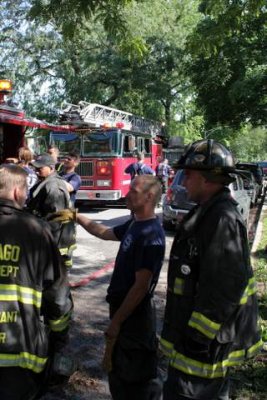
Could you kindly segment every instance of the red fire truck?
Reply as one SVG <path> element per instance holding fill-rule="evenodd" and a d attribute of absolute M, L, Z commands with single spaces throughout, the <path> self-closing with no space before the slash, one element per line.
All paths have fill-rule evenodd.
<path fill-rule="evenodd" d="M 11 91 L 11 82 L 3 79 L 0 83 L 0 161 L 4 162 L 7 158 L 17 157 L 19 147 L 25 144 L 25 138 L 28 145 L 33 141 L 31 148 L 36 154 L 46 151 L 48 142 L 58 147 L 61 160 L 70 152 L 75 152 L 79 154 L 81 159 L 80 164 L 77 170 L 82 179 L 82 185 L 77 194 L 77 200 L 92 202 L 111 202 L 123 200 L 129 188 L 130 176 L 123 171 L 131 163 L 136 161 L 136 153 L 144 152 L 145 158 L 145 163 L 155 169 L 158 160 L 162 155 L 163 146 L 166 140 L 163 127 L 159 123 L 136 116 L 130 113 L 97 104 L 93 104 L 82 101 L 77 105 L 65 103 L 60 112 L 60 125 L 51 124 L 31 118 L 26 118 L 24 112 L 11 105 L 5 98 Z M 29 129 L 34 131 L 29 136 Z M 43 132 L 38 134 L 38 130 Z M 45 140 L 49 136 L 49 141 Z"/>
<path fill-rule="evenodd" d="M 130 113 L 97 104 L 82 101 L 77 105 L 65 104 L 61 112 L 61 120 L 64 124 L 73 125 L 73 133 L 61 133 L 53 132 L 50 136 L 50 142 L 59 148 L 61 157 L 72 151 L 80 154 L 81 160 L 77 171 L 82 179 L 82 185 L 77 194 L 77 200 L 95 202 L 110 202 L 118 201 L 124 198 L 129 188 L 130 176 L 123 171 L 131 163 L 136 161 L 136 152 L 143 152 L 145 156 L 145 163 L 155 169 L 158 158 L 162 156 L 162 151 L 164 140 L 161 124 L 134 115 Z"/>
<path fill-rule="evenodd" d="M 0 163 L 15 160 L 18 156 L 18 149 L 26 144 L 36 153 L 45 152 L 47 148 L 45 137 L 45 132 L 55 131 L 68 132 L 70 128 L 66 126 L 61 126 L 52 124 L 32 118 L 27 118 L 24 111 L 17 108 L 9 96 L 12 91 L 12 84 L 10 80 L 6 79 L 2 79 L 0 82 Z"/>

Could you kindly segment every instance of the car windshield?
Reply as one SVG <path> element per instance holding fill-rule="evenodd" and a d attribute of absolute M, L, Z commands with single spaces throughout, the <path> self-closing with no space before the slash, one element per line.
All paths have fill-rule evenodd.
<path fill-rule="evenodd" d="M 267 168 L 267 161 L 262 161 L 258 162 L 259 165 L 264 168 Z"/>

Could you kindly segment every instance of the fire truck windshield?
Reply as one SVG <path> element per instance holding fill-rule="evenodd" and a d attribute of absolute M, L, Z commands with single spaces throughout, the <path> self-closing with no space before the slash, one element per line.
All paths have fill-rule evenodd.
<path fill-rule="evenodd" d="M 76 152 L 74 153 L 80 154 L 81 152 L 81 136 L 77 134 L 69 133 L 51 133 L 50 136 L 50 143 L 58 147 L 59 151 L 61 155 L 65 155 L 71 152 Z"/>
<path fill-rule="evenodd" d="M 59 148 L 60 154 L 62 156 L 72 152 L 78 153 L 82 156 L 116 155 L 120 154 L 121 142 L 120 135 L 118 134 L 118 130 L 112 130 L 106 131 L 95 131 L 88 133 L 59 133 L 61 134 L 52 132 L 50 135 L 50 143 L 52 143 Z"/>
<path fill-rule="evenodd" d="M 115 155 L 120 153 L 120 142 L 118 132 L 117 130 L 112 130 L 108 131 L 94 131 L 88 134 L 85 134 L 83 138 L 83 156 L 100 155 L 111 155 L 111 154 Z"/>

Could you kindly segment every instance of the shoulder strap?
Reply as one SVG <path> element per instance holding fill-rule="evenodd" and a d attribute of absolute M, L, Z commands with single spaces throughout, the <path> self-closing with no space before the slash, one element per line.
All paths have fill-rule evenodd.
<path fill-rule="evenodd" d="M 143 169 L 144 171 L 145 165 L 146 164 L 139 164 L 138 162 L 138 165 L 137 174 L 140 175 L 144 174 Z"/>

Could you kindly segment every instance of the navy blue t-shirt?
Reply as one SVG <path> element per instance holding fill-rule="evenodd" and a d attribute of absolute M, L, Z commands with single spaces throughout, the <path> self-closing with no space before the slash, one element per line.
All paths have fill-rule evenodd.
<path fill-rule="evenodd" d="M 116 258 L 114 271 L 111 280 L 108 290 L 107 301 L 111 303 L 114 301 L 122 301 L 135 281 L 135 272 L 141 269 L 147 269 L 153 272 L 151 287 L 155 286 L 158 280 L 161 268 L 163 263 L 165 251 L 165 235 L 158 218 L 141 221 L 130 220 L 123 224 L 113 228 L 114 233 L 121 242 L 119 250 Z"/>
<path fill-rule="evenodd" d="M 154 173 L 153 169 L 149 166 L 144 163 L 136 162 L 131 164 L 125 169 L 125 173 L 129 173 L 131 177 L 131 181 L 132 180 L 134 179 L 136 175 L 153 175 Z"/>
<path fill-rule="evenodd" d="M 69 173 L 60 173 L 60 177 L 61 175 L 65 181 L 71 184 L 74 190 L 70 194 L 70 198 L 72 206 L 74 206 L 76 198 L 76 194 L 80 187 L 82 182 L 81 181 L 81 177 L 76 172 L 73 172 Z"/>

